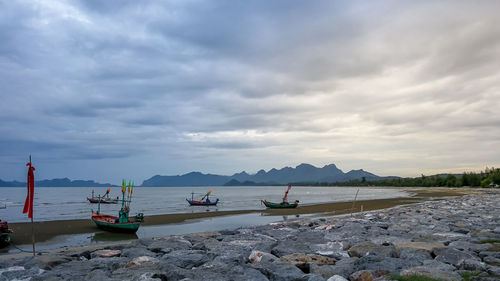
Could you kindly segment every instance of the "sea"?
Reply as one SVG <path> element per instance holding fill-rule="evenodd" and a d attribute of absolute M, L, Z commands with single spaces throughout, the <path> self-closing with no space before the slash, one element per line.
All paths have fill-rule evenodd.
<path fill-rule="evenodd" d="M 152 215 L 190 213 L 213 211 L 217 212 L 237 210 L 264 210 L 265 206 L 260 203 L 262 199 L 276 202 L 280 202 L 287 187 L 283 186 L 253 186 L 249 187 L 209 186 L 202 187 L 134 187 L 130 209 L 131 217 L 142 212 L 146 218 Z M 37 243 L 37 248 L 41 250 L 53 249 L 62 247 L 81 246 L 112 241 L 156 237 L 169 235 L 224 230 L 283 221 L 289 219 L 285 216 L 263 215 L 257 212 L 243 214 L 218 216 L 200 219 L 194 219 L 176 224 L 141 226 L 136 234 L 130 235 L 108 233 L 96 228 L 94 233 L 89 233 L 57 236 L 47 241 Z M 97 210 L 97 204 L 90 204 L 86 198 L 91 196 L 93 190 L 95 195 L 104 195 L 107 189 L 103 187 L 35 187 L 34 208 L 34 221 L 38 222 L 59 220 L 90 219 L 92 209 Z M 327 187 L 293 186 L 289 192 L 288 197 L 289 202 L 300 200 L 299 206 L 338 202 L 351 202 L 355 199 L 362 200 L 397 198 L 410 196 L 406 191 L 388 188 Z M 31 222 L 27 215 L 22 213 L 27 191 L 25 187 L 0 187 L 0 219 L 13 223 Z M 190 206 L 185 199 L 201 199 L 209 190 L 213 190 L 210 196 L 211 201 L 219 199 L 217 206 L 207 207 L 200 207 Z M 120 208 L 120 204 L 101 204 L 101 213 L 116 215 Z M 30 250 L 30 245 L 13 245 L 9 248 L 3 249 L 0 253 L 17 252 L 24 248 Z M 121 199 L 121 187 L 111 187 L 110 197 Z"/>
<path fill-rule="evenodd" d="M 216 207 L 211 207 L 210 211 L 247 210 L 263 209 L 260 200 L 264 199 L 275 202 L 280 202 L 286 190 L 285 186 L 260 186 L 242 187 L 215 186 L 211 187 L 134 187 L 132 196 L 131 209 L 131 215 L 142 212 L 145 216 L 152 215 L 182 213 L 188 213 L 207 210 L 189 206 L 186 200 L 193 198 L 198 200 L 211 189 L 210 199 L 213 201 L 219 198 L 219 202 Z M 97 204 L 90 204 L 86 198 L 91 196 L 93 191 L 96 196 L 105 194 L 107 188 L 99 187 L 37 187 L 35 191 L 34 204 L 34 221 L 41 221 L 81 219 L 90 219 L 91 209 L 97 209 Z M 329 187 L 294 186 L 289 192 L 288 199 L 289 203 L 299 199 L 301 205 L 353 201 L 358 190 L 357 200 L 365 200 L 404 197 L 409 196 L 407 192 L 400 190 L 379 188 Z M 27 191 L 25 187 L 0 187 L 0 219 L 10 222 L 29 222 L 27 215 L 22 213 Z M 119 204 L 101 204 L 101 213 L 115 213 L 119 208 Z M 110 197 L 122 199 L 121 187 L 111 187 Z"/>

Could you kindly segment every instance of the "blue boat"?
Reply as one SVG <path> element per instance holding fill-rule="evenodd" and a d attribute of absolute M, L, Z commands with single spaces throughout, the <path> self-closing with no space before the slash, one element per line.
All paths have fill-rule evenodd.
<path fill-rule="evenodd" d="M 200 199 L 202 200 L 194 200 L 194 192 L 190 193 L 192 194 L 192 196 L 191 200 L 190 200 L 186 198 L 186 200 L 190 205 L 191 206 L 216 206 L 219 201 L 219 198 L 216 198 L 216 201 L 212 202 L 209 198 L 209 196 L 212 192 L 212 190 L 211 190 Z"/>

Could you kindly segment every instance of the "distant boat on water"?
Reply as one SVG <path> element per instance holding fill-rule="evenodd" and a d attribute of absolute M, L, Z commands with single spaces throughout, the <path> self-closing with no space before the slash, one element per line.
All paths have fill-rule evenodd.
<path fill-rule="evenodd" d="M 119 198 L 117 197 L 116 199 L 109 197 L 110 189 L 111 188 L 108 188 L 104 196 L 100 197 L 102 196 L 95 197 L 94 192 L 94 190 L 92 190 L 92 197 L 87 197 L 87 200 L 91 203 L 99 203 L 99 202 L 103 204 L 116 204 L 119 202 Z"/>
<path fill-rule="evenodd" d="M 287 201 L 287 197 L 288 193 L 291 188 L 291 186 L 289 185 L 284 195 L 282 202 L 278 203 L 271 202 L 266 200 L 261 200 L 261 204 L 262 203 L 268 208 L 280 209 L 283 208 L 295 208 L 298 206 L 299 200 L 295 200 L 295 202 L 294 203 L 290 203 Z"/>
<path fill-rule="evenodd" d="M 186 200 L 190 205 L 191 206 L 216 206 L 219 201 L 219 198 L 216 198 L 216 201 L 212 202 L 209 198 L 210 194 L 214 191 L 213 190 L 209 190 L 198 202 L 198 200 L 194 200 L 194 192 L 190 193 L 192 194 L 192 196 L 191 200 L 190 200 L 186 198 Z"/>

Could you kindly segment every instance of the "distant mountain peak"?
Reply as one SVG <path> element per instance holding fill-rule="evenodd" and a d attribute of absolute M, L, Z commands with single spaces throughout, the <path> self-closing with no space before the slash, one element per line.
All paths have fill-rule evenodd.
<path fill-rule="evenodd" d="M 185 186 L 208 185 L 224 185 L 228 183 L 239 185 L 249 185 L 253 183 L 284 184 L 295 183 L 336 182 L 340 182 L 363 178 L 364 177 L 368 180 L 382 179 L 380 177 L 363 170 L 355 170 L 345 173 L 334 164 L 328 164 L 321 168 L 316 167 L 310 164 L 302 163 L 294 168 L 287 166 L 281 169 L 271 168 L 267 173 L 263 168 L 254 174 L 249 174 L 244 171 L 240 173 L 236 173 L 231 176 L 224 176 L 194 172 L 179 176 L 160 176 L 151 178 L 143 182 L 143 186 Z"/>

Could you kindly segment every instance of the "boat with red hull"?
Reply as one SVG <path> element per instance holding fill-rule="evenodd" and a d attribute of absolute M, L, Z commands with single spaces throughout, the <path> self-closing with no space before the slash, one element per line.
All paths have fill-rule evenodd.
<path fill-rule="evenodd" d="M 99 203 L 99 199 L 101 204 L 116 204 L 119 202 L 119 198 L 117 197 L 116 199 L 109 197 L 110 189 L 109 187 L 104 195 L 105 196 L 100 196 L 100 195 L 96 197 L 94 194 L 94 190 L 92 190 L 92 197 L 87 197 L 87 200 L 91 203 Z"/>
<path fill-rule="evenodd" d="M 216 201 L 212 201 L 209 199 L 209 195 L 214 191 L 212 190 L 211 190 L 200 199 L 202 200 L 194 200 L 194 194 L 192 191 L 192 196 L 191 200 L 190 200 L 186 198 L 186 200 L 189 204 L 191 206 L 216 206 L 219 201 L 219 198 L 216 198 Z"/>
<path fill-rule="evenodd" d="M 5 221 L 1 221 L 0 219 L 0 248 L 4 247 L 10 244 L 11 238 L 10 234 L 14 232 L 10 229 L 9 230 L 8 223 Z"/>
<path fill-rule="evenodd" d="M 98 209 L 95 213 L 92 209 L 91 219 L 96 225 L 99 228 L 107 231 L 125 233 L 134 233 L 139 229 L 140 225 L 144 220 L 144 215 L 140 213 L 133 217 L 129 217 L 130 204 L 132 199 L 133 189 L 133 184 L 131 185 L 129 181 L 128 192 L 126 188 L 125 180 L 122 183 L 122 205 L 120 210 L 118 216 L 113 216 L 105 214 L 100 214 L 100 205 L 102 202 L 102 198 L 98 197 Z M 127 192 L 127 197 L 125 200 L 125 196 L 126 190 Z"/>
<path fill-rule="evenodd" d="M 135 217 L 126 217 L 126 220 L 121 220 L 124 222 L 120 222 L 120 217 L 119 217 L 93 212 L 91 217 L 93 222 L 100 228 L 107 231 L 125 233 L 134 233 L 137 231 L 144 219 L 142 214 L 139 214 Z"/>

